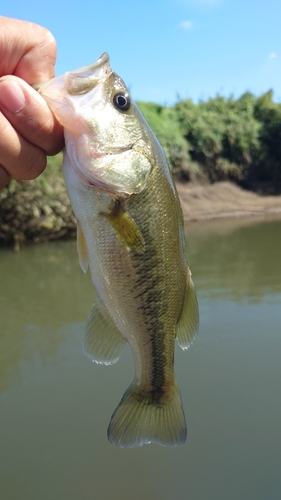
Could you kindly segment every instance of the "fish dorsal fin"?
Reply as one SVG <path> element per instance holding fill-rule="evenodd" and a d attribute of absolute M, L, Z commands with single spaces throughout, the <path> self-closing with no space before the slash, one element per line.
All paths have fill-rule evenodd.
<path fill-rule="evenodd" d="M 126 339 L 122 335 L 115 325 L 106 309 L 97 297 L 94 306 L 86 324 L 86 329 L 84 339 L 84 350 L 86 355 L 92 359 L 96 363 L 109 365 L 117 362 L 123 348 L 126 343 Z"/>
<path fill-rule="evenodd" d="M 198 331 L 199 323 L 198 305 L 195 288 L 191 277 L 191 273 L 188 267 L 187 276 L 185 296 L 181 316 L 176 326 L 176 335 L 178 343 L 183 350 L 186 350 L 192 343 Z"/>
<path fill-rule="evenodd" d="M 86 273 L 88 269 L 88 259 L 86 243 L 84 234 L 79 223 L 77 221 L 77 249 L 79 258 L 79 262 L 80 266 L 84 273 Z"/>
<path fill-rule="evenodd" d="M 102 213 L 107 219 L 109 221 L 122 245 L 130 251 L 133 251 L 137 253 L 142 253 L 144 249 L 144 242 L 141 234 L 136 224 L 127 212 L 123 208 L 121 203 L 119 199 L 114 200 L 114 205 L 110 213 Z"/>

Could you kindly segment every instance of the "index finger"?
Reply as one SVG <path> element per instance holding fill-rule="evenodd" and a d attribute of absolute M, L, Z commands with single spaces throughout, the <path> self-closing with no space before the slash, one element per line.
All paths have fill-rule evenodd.
<path fill-rule="evenodd" d="M 30 84 L 50 79 L 54 76 L 54 69 L 56 58 L 56 43 L 52 34 L 46 29 L 34 23 L 4 17 L 0 15 L 0 76 L 7 75 L 14 75 L 21 78 Z"/>

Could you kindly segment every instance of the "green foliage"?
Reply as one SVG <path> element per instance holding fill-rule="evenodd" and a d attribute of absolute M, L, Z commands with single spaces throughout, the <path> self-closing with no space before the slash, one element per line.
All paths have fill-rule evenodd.
<path fill-rule="evenodd" d="M 203 177 L 212 182 L 225 179 L 234 180 L 248 188 L 264 192 L 281 192 L 281 105 L 273 102 L 271 91 L 257 98 L 253 94 L 246 92 L 237 100 L 232 96 L 228 98 L 220 96 L 196 104 L 190 99 L 179 101 L 173 108 L 150 103 L 139 103 L 140 108 L 163 147 L 171 167 L 175 173 L 179 173 L 185 178 Z"/>
<path fill-rule="evenodd" d="M 177 113 L 175 108 L 163 106 L 152 103 L 137 102 L 138 106 L 151 128 L 157 137 L 163 148 L 169 164 L 174 173 L 178 173 L 188 181 L 201 171 L 198 164 L 192 160 L 189 153 L 190 147 L 189 143 L 183 136 L 178 119 Z"/>
<path fill-rule="evenodd" d="M 235 101 L 231 96 L 229 99 L 219 96 L 206 102 L 200 102 L 197 106 L 190 100 L 177 103 L 175 107 L 177 111 L 183 135 L 190 144 L 192 157 L 202 164 L 209 179 L 213 181 L 225 178 L 242 179 L 247 166 L 255 159 L 259 149 L 259 137 L 260 125 L 253 115 L 254 105 L 254 97 L 250 94 L 244 94 L 240 99 Z"/>
<path fill-rule="evenodd" d="M 37 178 L 31 181 L 18 181 L 11 179 L 8 185 L 0 190 L 0 246 L 7 245 L 12 245 L 17 249 L 29 242 L 39 242 L 66 237 L 72 237 L 76 231 L 76 225 L 74 217 L 66 190 L 65 184 L 61 170 L 62 154 L 48 158 L 47 167 L 43 173 Z"/>
<path fill-rule="evenodd" d="M 257 99 L 254 106 L 254 115 L 261 125 L 260 136 L 261 154 L 256 163 L 251 165 L 249 170 L 248 181 L 249 185 L 258 186 L 262 184 L 267 192 L 281 192 L 281 170 L 280 166 L 281 156 L 281 103 L 273 103 L 273 92 L 269 91 Z"/>

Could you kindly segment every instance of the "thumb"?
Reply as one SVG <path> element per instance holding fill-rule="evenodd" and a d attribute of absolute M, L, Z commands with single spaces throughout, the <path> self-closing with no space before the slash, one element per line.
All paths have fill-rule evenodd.
<path fill-rule="evenodd" d="M 50 155 L 55 154 L 63 148 L 63 131 L 62 127 L 52 112 L 44 99 L 32 88 L 24 81 L 16 77 L 10 76 L 0 78 L 0 110 L 20 136 L 24 138 L 32 144 L 40 148 Z"/>

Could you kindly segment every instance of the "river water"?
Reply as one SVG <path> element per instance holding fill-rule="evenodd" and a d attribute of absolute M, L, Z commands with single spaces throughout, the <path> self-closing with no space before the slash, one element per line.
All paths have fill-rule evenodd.
<path fill-rule="evenodd" d="M 60 242 L 29 247 L 18 253 L 1 249 L 0 257 L 0 498 L 4 500 L 145 500 L 281 500 L 281 363 L 281 220 L 241 219 L 190 224 L 187 230 L 188 256 L 197 290 L 200 309 L 200 332 L 192 347 L 186 353 L 176 348 L 176 374 L 181 391 L 188 425 L 188 437 L 185 446 L 170 448 L 151 445 L 127 451 L 107 444 L 106 431 L 110 417 L 133 376 L 133 365 L 128 347 L 117 364 L 110 367 L 95 365 L 82 353 L 83 327 L 95 296 L 89 277 L 84 275 L 79 268 L 74 242 Z"/>

